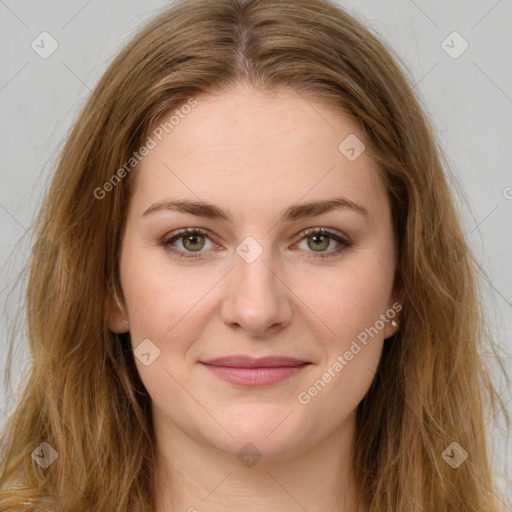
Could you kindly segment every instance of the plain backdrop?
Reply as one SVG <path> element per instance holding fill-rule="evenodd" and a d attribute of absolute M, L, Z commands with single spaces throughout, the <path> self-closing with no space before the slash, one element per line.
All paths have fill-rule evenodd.
<path fill-rule="evenodd" d="M 457 199 L 463 214 L 464 226 L 475 251 L 487 275 L 482 281 L 485 303 L 493 324 L 494 334 L 505 353 L 507 371 L 511 373 L 512 335 L 512 144 L 512 0 L 395 0 L 383 2 L 378 0 L 339 1 L 338 3 L 364 22 L 396 51 L 404 61 L 414 79 L 415 87 L 446 151 L 463 191 Z M 0 173 L 0 302 L 3 312 L 0 328 L 0 370 L 5 365 L 7 345 L 6 325 L 21 304 L 23 294 L 18 290 L 9 292 L 28 255 L 27 239 L 44 190 L 48 184 L 57 157 L 73 119 L 113 57 L 142 23 L 171 2 L 123 0 L 46 0 L 0 0 L 0 132 L 1 150 Z M 510 478 L 512 473 L 512 442 L 496 430 L 499 449 L 494 463 L 499 470 Z M 13 376 L 18 379 L 28 354 L 21 321 Z M 0 397 L 0 427 L 6 420 L 17 396 L 8 397 L 2 381 Z M 495 370 L 496 380 L 508 409 L 512 414 L 512 393 L 501 373 Z M 58 45 L 53 53 L 45 59 L 41 54 L 52 49 L 52 45 Z"/>

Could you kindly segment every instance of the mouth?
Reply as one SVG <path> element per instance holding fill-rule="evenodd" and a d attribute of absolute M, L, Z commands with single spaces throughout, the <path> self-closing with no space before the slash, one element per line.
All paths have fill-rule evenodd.
<path fill-rule="evenodd" d="M 231 357 L 219 358 L 200 363 L 218 377 L 231 383 L 249 387 L 269 386 L 290 379 L 305 370 L 311 363 L 293 358 L 281 357 L 254 358 L 246 356 L 235 356 Z"/>

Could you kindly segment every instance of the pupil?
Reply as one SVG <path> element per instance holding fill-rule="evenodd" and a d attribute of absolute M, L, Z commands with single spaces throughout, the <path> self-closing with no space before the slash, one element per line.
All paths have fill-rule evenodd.
<path fill-rule="evenodd" d="M 315 248 L 320 248 L 324 249 L 327 247 L 325 243 L 327 240 L 327 246 L 328 244 L 329 238 L 324 235 L 314 235 L 308 238 L 315 240 L 314 241 L 313 243 Z"/>
<path fill-rule="evenodd" d="M 198 245 L 198 239 L 203 235 L 187 235 L 189 236 L 185 237 L 184 243 L 185 247 L 192 250 L 196 249 L 197 250 L 202 248 L 201 244 Z"/>

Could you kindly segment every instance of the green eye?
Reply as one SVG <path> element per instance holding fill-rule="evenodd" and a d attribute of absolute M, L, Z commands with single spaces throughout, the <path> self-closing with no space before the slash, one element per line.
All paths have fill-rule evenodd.
<path fill-rule="evenodd" d="M 315 257 L 324 258 L 336 255 L 353 244 L 341 236 L 336 232 L 334 232 L 325 228 L 310 228 L 302 233 L 305 237 L 307 243 L 307 247 L 312 250 L 306 252 L 314 252 L 319 253 L 312 256 Z M 328 248 L 331 241 L 335 241 L 339 246 L 329 251 L 325 250 Z"/>
<path fill-rule="evenodd" d="M 184 228 L 172 233 L 160 242 L 164 247 L 171 251 L 179 257 L 193 259 L 201 257 L 204 248 L 207 247 L 207 239 L 213 245 L 211 238 L 210 232 L 201 228 Z M 329 230 L 325 228 L 309 228 L 303 232 L 300 241 L 306 240 L 308 249 L 302 249 L 306 252 L 315 253 L 312 258 L 325 258 L 335 256 L 348 247 L 352 246 L 351 242 L 343 237 L 337 232 Z M 331 250 L 327 250 L 332 241 L 336 242 L 339 246 Z M 175 243 L 181 240 L 182 249 L 176 248 Z"/>

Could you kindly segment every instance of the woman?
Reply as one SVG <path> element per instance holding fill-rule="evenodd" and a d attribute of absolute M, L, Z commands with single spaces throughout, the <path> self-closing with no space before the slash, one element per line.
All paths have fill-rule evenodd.
<path fill-rule="evenodd" d="M 68 139 L 39 218 L 26 299 L 29 340 L 35 363 L 6 431 L 0 478 L 1 510 L 125 511 L 176 510 L 488 511 L 498 510 L 485 435 L 486 404 L 497 410 L 499 401 L 480 352 L 485 333 L 475 282 L 475 263 L 463 235 L 435 137 L 394 56 L 351 16 L 324 0 L 275 1 L 190 0 L 167 9 L 146 26 L 115 59 L 92 94 Z"/>

